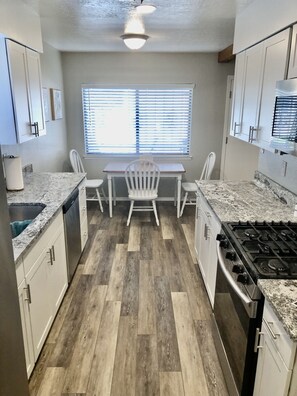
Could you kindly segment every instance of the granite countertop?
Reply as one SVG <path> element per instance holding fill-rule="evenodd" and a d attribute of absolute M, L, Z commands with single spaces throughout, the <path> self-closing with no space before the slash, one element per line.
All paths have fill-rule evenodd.
<path fill-rule="evenodd" d="M 78 186 L 85 176 L 85 174 L 65 173 L 37 173 L 34 172 L 24 175 L 24 190 L 13 192 L 7 192 L 7 196 L 8 204 L 17 203 L 33 203 L 31 204 L 41 203 L 47 205 L 42 211 L 27 227 L 23 232 L 12 240 L 15 264 L 18 264 L 25 253 L 37 240 L 54 218 L 65 201 L 75 188 Z"/>
<path fill-rule="evenodd" d="M 297 280 L 265 280 L 263 279 L 258 281 L 258 284 L 267 301 L 269 302 L 273 309 L 276 315 L 280 320 L 286 331 L 290 337 L 293 341 L 297 342 Z"/>
<path fill-rule="evenodd" d="M 196 181 L 200 191 L 203 195 L 213 210 L 220 222 L 231 221 L 288 221 L 297 222 L 297 217 L 294 217 L 294 207 L 297 202 L 297 196 L 258 172 L 257 172 L 253 181 L 240 181 L 236 182 L 220 181 Z M 297 281 L 279 280 L 268 280 L 259 280 L 259 285 L 265 297 L 269 302 L 292 340 L 297 341 L 297 307 L 291 303 L 297 300 Z"/>
<path fill-rule="evenodd" d="M 229 221 L 264 221 L 297 221 L 297 218 L 293 216 L 294 211 L 294 207 L 285 203 L 271 190 L 266 185 L 262 184 L 256 180 L 252 181 L 227 182 L 223 181 L 198 181 L 196 182 L 200 190 L 217 216 L 220 222 Z"/>

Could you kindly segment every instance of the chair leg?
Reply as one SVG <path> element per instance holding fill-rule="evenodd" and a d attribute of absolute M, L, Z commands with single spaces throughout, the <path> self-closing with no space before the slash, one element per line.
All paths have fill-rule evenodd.
<path fill-rule="evenodd" d="M 133 210 L 134 204 L 134 200 L 131 200 L 129 212 L 127 223 L 127 226 L 129 226 L 131 217 Z"/>
<path fill-rule="evenodd" d="M 186 192 L 184 198 L 182 206 L 180 213 L 180 218 L 182 215 L 184 210 L 184 206 L 185 207 L 188 195 L 188 192 Z"/>
<path fill-rule="evenodd" d="M 156 220 L 157 226 L 159 226 L 159 221 L 156 207 L 156 203 L 154 199 L 152 202 L 153 206 L 153 208 Z"/>
<path fill-rule="evenodd" d="M 99 204 L 100 209 L 103 214 L 103 208 L 100 195 L 98 188 L 96 188 L 96 192 Z"/>

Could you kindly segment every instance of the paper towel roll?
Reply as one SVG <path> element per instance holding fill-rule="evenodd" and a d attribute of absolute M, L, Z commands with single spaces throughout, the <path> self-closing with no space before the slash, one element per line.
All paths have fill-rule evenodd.
<path fill-rule="evenodd" d="M 5 169 L 6 181 L 7 190 L 22 190 L 24 187 L 23 179 L 22 166 L 21 158 L 20 157 L 16 157 L 10 156 L 12 157 L 4 157 L 4 165 Z"/>

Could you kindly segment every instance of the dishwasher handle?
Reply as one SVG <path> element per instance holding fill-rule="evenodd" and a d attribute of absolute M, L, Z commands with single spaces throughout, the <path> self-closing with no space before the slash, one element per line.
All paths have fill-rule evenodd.
<path fill-rule="evenodd" d="M 73 191 L 73 192 L 68 198 L 66 202 L 64 203 L 63 208 L 63 212 L 64 214 L 69 210 L 76 200 L 78 196 L 79 192 L 77 188 Z"/>

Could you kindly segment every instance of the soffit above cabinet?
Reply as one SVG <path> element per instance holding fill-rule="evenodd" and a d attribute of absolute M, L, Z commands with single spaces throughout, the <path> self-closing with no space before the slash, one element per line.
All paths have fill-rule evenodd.
<path fill-rule="evenodd" d="M 240 52 L 245 49 L 250 47 L 276 33 L 293 24 L 297 21 L 296 6 L 296 0 L 255 0 L 236 15 L 233 51 L 235 54 Z"/>

